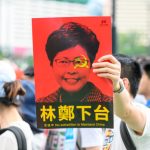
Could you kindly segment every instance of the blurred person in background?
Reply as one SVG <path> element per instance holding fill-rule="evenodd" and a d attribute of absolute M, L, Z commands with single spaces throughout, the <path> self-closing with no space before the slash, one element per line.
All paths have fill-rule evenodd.
<path fill-rule="evenodd" d="M 139 87 L 138 93 L 144 95 L 146 99 L 146 106 L 149 107 L 150 107 L 150 62 L 148 63 L 147 61 L 147 65 L 146 63 L 143 67 L 143 72 Z"/>
<path fill-rule="evenodd" d="M 0 60 L 0 128 L 2 129 L 7 128 L 11 126 L 15 126 L 21 129 L 23 132 L 25 136 L 27 145 L 27 150 L 32 150 L 32 139 L 33 135 L 30 126 L 24 121 L 23 121 L 18 111 L 18 107 L 20 103 L 19 95 L 20 96 L 25 94 L 25 91 L 20 82 L 21 81 L 16 80 L 16 76 L 15 71 L 11 64 L 9 62 L 2 60 Z M 18 150 L 18 147 L 17 140 L 14 134 L 10 131 L 7 131 L 0 135 L 0 149 L 3 150 Z"/>
<path fill-rule="evenodd" d="M 22 79 L 27 80 L 28 80 L 34 83 L 34 70 L 33 66 L 28 66 L 24 71 L 24 78 Z"/>
<path fill-rule="evenodd" d="M 22 81 L 21 79 L 21 82 L 23 86 L 26 91 L 26 94 L 23 96 L 21 98 L 20 112 L 24 120 L 24 121 L 28 122 L 31 128 L 34 135 L 33 137 L 32 148 L 34 150 L 40 150 L 44 149 L 46 140 L 46 134 L 45 134 L 43 129 L 41 129 L 37 128 L 36 115 L 36 109 L 35 96 L 35 92 L 34 75 L 34 70 L 33 66 L 28 66 L 24 71 L 24 77 Z"/>
<path fill-rule="evenodd" d="M 23 70 L 15 63 L 11 61 L 11 63 L 14 69 L 16 74 L 16 78 L 17 80 L 21 80 L 23 78 L 24 74 Z"/>
<path fill-rule="evenodd" d="M 142 76 L 141 80 L 144 80 L 142 79 L 143 77 L 144 69 L 143 69 L 145 64 L 148 62 L 150 62 L 150 57 L 143 56 L 139 56 L 137 57 L 133 57 L 133 58 L 140 66 L 142 74 Z M 134 100 L 136 102 L 140 103 L 144 105 L 146 105 L 146 101 L 147 103 L 145 95 L 140 92 L 140 90 L 138 90 L 138 92 Z M 142 85 L 139 84 L 139 88 L 142 88 L 140 86 Z"/>

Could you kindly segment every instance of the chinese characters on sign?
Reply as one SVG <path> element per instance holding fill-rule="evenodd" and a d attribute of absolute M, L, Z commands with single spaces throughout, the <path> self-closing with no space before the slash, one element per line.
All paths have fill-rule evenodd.
<path fill-rule="evenodd" d="M 93 125 L 96 127 L 105 127 L 106 125 L 110 126 L 110 120 L 112 117 L 112 109 L 110 109 L 110 106 L 106 104 L 100 104 L 96 103 L 91 105 L 87 104 L 88 105 L 82 105 L 84 104 L 79 105 L 73 104 L 75 105 L 67 105 L 56 103 L 58 104 L 53 104 L 53 105 L 45 103 L 46 104 L 39 103 L 38 105 L 37 103 L 38 113 L 38 122 L 42 122 L 43 124 L 44 125 L 40 127 L 63 127 L 67 125 L 65 124 L 67 123 L 68 124 L 67 126 L 70 127 L 87 127 L 85 126 L 92 127 Z M 92 117 L 92 121 L 91 119 Z"/>

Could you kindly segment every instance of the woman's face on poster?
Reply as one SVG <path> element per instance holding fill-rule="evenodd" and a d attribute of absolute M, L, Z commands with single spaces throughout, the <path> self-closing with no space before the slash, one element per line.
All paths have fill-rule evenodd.
<path fill-rule="evenodd" d="M 90 73 L 90 69 L 91 63 L 90 65 L 90 60 L 85 49 L 82 46 L 78 45 L 77 46 L 69 48 L 65 50 L 58 53 L 57 54 L 54 59 L 53 64 L 53 68 L 54 74 L 58 83 L 59 83 L 60 87 L 62 87 L 64 90 L 73 93 L 71 92 L 76 92 L 80 90 L 87 82 L 89 78 Z"/>

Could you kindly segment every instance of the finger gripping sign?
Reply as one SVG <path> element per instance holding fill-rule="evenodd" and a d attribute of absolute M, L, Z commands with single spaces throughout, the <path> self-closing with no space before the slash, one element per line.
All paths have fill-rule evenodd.
<path fill-rule="evenodd" d="M 109 79 L 98 77 L 92 70 L 92 64 L 97 61 L 103 56 L 107 54 L 111 54 L 112 45 L 111 34 L 111 21 L 110 17 L 62 17 L 60 18 L 34 18 L 32 19 L 34 64 L 35 78 L 36 108 L 37 106 L 37 124 L 39 128 L 70 128 L 74 127 L 78 128 L 85 127 L 97 127 L 106 128 L 106 127 L 113 128 L 113 109 L 112 88 L 112 84 Z"/>

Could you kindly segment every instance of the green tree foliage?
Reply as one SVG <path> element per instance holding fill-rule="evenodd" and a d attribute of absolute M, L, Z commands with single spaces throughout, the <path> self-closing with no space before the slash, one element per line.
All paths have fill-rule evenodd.
<path fill-rule="evenodd" d="M 23 69 L 27 66 L 32 66 L 33 64 L 33 56 L 32 55 L 28 56 L 20 57 L 14 55 L 9 51 L 4 51 L 0 50 L 0 61 L 2 59 L 6 59 L 10 60 L 10 61 L 15 63 L 16 64 L 21 68 Z"/>
<path fill-rule="evenodd" d="M 3 57 L 3 55 L 0 49 L 0 59 L 4 58 Z"/>
<path fill-rule="evenodd" d="M 118 52 L 121 53 L 126 54 L 131 56 L 146 55 L 150 55 L 150 45 L 147 46 L 142 39 L 142 35 L 138 33 L 134 32 L 130 32 L 132 33 L 120 33 L 118 36 Z"/>

